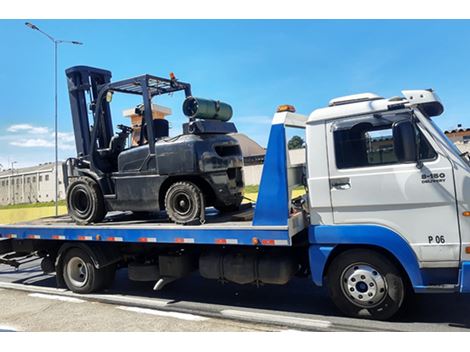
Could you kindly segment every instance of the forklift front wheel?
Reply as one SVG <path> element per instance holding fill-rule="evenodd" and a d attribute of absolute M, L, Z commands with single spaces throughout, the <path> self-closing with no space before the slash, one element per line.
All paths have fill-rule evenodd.
<path fill-rule="evenodd" d="M 201 190 L 194 184 L 190 182 L 177 182 L 170 186 L 166 193 L 165 200 L 165 208 L 170 219 L 174 222 L 180 224 L 188 224 L 198 219 L 201 213 L 202 201 L 203 196 Z"/>
<path fill-rule="evenodd" d="M 78 179 L 72 182 L 68 188 L 66 197 L 67 199 L 67 205 L 69 214 L 76 223 L 81 224 L 97 223 L 103 220 L 106 215 L 104 201 L 101 192 L 96 182 L 92 179 L 88 177 L 79 177 Z"/>

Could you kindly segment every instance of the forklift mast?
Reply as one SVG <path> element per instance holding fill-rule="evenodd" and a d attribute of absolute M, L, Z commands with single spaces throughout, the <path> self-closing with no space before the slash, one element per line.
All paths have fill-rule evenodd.
<path fill-rule="evenodd" d="M 89 161 L 93 143 L 90 129 L 89 110 L 94 116 L 98 97 L 101 87 L 111 82 L 111 72 L 106 70 L 85 66 L 75 66 L 66 70 L 73 123 L 76 147 L 78 157 Z M 96 121 L 92 122 L 98 126 L 100 130 L 97 134 L 97 138 L 98 148 L 103 148 L 109 145 L 111 137 L 114 135 L 109 103 L 105 101 L 102 106 L 99 123 Z"/>

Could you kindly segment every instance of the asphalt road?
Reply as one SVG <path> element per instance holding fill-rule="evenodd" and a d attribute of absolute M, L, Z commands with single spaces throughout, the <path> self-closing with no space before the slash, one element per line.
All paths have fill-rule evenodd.
<path fill-rule="evenodd" d="M 221 284 L 213 280 L 206 280 L 195 275 L 170 283 L 161 291 L 152 291 L 153 283 L 137 283 L 129 281 L 125 269 L 118 271 L 114 285 L 108 290 L 100 294 L 81 296 L 62 289 L 56 289 L 54 276 L 42 274 L 38 266 L 38 261 L 33 261 L 16 270 L 4 265 L 0 265 L 0 286 L 2 293 L 16 291 L 21 299 L 32 300 L 31 293 L 59 295 L 107 305 L 127 307 L 134 309 L 147 309 L 165 312 L 197 315 L 213 319 L 205 327 L 205 331 L 232 331 L 261 330 L 265 331 L 289 329 L 317 331 L 470 331 L 470 295 L 446 294 L 436 294 L 416 295 L 409 300 L 406 310 L 392 322 L 381 322 L 343 317 L 331 302 L 323 289 L 315 287 L 308 279 L 294 279 L 286 286 L 265 286 Z M 162 330 L 152 325 L 134 326 L 136 331 L 168 331 L 170 325 L 163 325 Z M 193 331 L 191 326 L 174 325 L 178 331 Z M 96 331 L 113 330 L 112 326 L 101 327 L 97 326 Z M 0 313 L 0 327 L 5 324 Z M 243 324 L 227 326 L 227 322 Z M 119 324 L 114 329 L 119 331 Z M 75 332 L 73 324 L 70 329 Z M 18 290 L 23 291 L 21 296 Z"/>

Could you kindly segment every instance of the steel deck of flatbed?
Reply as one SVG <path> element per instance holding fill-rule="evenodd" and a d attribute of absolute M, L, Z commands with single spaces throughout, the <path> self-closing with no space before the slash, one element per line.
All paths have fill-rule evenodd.
<path fill-rule="evenodd" d="M 288 246 L 292 244 L 288 226 L 253 226 L 251 220 L 234 221 L 233 216 L 238 214 L 219 215 L 215 210 L 207 210 L 206 223 L 198 225 L 180 225 L 169 222 L 164 214 L 157 214 L 148 219 L 137 218 L 131 213 L 117 213 L 108 215 L 104 222 L 98 224 L 82 226 L 75 224 L 69 216 L 52 217 L 9 225 L 0 225 L 0 238 L 57 240 L 76 241 L 85 241 L 149 243 L 177 243 L 233 245 L 265 245 Z"/>

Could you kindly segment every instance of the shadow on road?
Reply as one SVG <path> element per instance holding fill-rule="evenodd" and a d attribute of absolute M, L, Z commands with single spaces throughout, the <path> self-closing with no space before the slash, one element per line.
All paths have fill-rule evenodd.
<path fill-rule="evenodd" d="M 154 283 L 141 283 L 128 281 L 126 269 L 122 269 L 117 272 L 114 284 L 106 293 L 127 295 L 136 297 L 159 298 L 177 302 L 182 301 L 245 308 L 256 308 L 288 313 L 307 314 L 330 316 L 342 316 L 327 296 L 326 291 L 322 288 L 315 287 L 309 279 L 293 279 L 289 284 L 282 286 L 269 285 L 257 287 L 253 285 L 222 284 L 213 280 L 207 280 L 195 275 L 170 283 L 161 291 L 156 292 L 152 290 Z M 470 295 L 448 294 L 420 294 L 411 297 L 403 313 L 394 322 L 409 323 L 433 323 L 444 324 L 449 326 L 470 329 Z M 46 287 L 55 287 L 55 277 L 45 275 L 36 267 L 36 275 L 31 267 L 25 271 L 17 270 L 16 275 L 25 277 L 10 282 L 29 284 Z"/>

